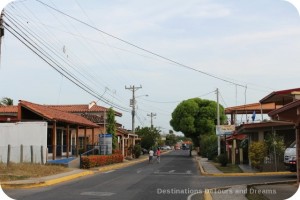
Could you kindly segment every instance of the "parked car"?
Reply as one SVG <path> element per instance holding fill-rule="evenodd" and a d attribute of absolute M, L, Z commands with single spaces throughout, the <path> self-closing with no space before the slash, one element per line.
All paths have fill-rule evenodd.
<path fill-rule="evenodd" d="M 169 146 L 166 146 L 166 150 L 171 150 L 173 149 Z"/>
<path fill-rule="evenodd" d="M 166 145 L 159 148 L 162 150 L 171 150 L 173 149 L 169 146 Z"/>
<path fill-rule="evenodd" d="M 284 153 L 284 164 L 288 167 L 290 171 L 296 171 L 297 167 L 296 162 L 296 141 L 295 141 L 287 148 L 286 149 Z"/>
<path fill-rule="evenodd" d="M 182 149 L 185 150 L 189 150 L 190 148 L 191 147 L 187 144 L 182 144 Z"/>

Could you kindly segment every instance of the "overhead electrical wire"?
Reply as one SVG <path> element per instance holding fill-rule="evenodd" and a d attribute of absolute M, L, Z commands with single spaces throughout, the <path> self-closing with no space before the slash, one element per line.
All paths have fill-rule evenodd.
<path fill-rule="evenodd" d="M 54 47 L 50 47 L 52 46 L 46 41 L 38 35 L 33 32 L 32 34 L 29 30 L 31 30 L 30 29 L 23 27 L 26 25 L 24 24 L 20 24 L 23 22 L 18 22 L 12 18 L 8 12 L 5 12 L 8 14 L 6 15 L 9 20 L 11 20 L 10 22 L 12 23 L 12 21 L 16 24 L 14 24 L 18 29 L 18 26 L 21 27 L 20 30 L 26 30 L 26 31 L 31 37 L 35 39 L 35 41 L 39 41 L 43 46 L 47 46 L 45 47 L 52 52 L 52 54 L 58 57 L 64 62 L 66 61 L 60 56 L 58 52 L 54 52 L 56 51 Z M 65 63 L 68 65 L 83 76 L 85 76 L 79 72 L 75 69 L 69 63 Z M 106 93 L 107 89 L 106 88 L 104 93 Z M 142 120 L 140 123 L 143 125 L 143 124 Z M 103 94 L 101 94 L 101 97 L 103 97 Z M 23 34 L 23 35 L 28 36 L 28 35 Z M 65 76 L 61 73 L 63 77 Z M 67 60 L 68 62 L 70 61 L 68 60 Z M 14 36 L 16 36 L 15 34 Z M 20 39 L 19 37 L 18 39 Z M 31 50 L 33 50 L 32 48 Z M 28 24 L 28 21 L 27 22 Z"/>
<path fill-rule="evenodd" d="M 10 23 L 15 27 L 19 27 L 13 21 L 8 18 L 4 18 L 10 22 L 5 21 L 4 19 L 4 28 L 7 30 L 15 37 L 26 46 L 43 60 L 47 63 L 54 69 L 73 83 L 96 98 L 108 104 L 109 105 L 116 107 L 116 108 L 126 112 L 130 112 L 130 110 L 129 109 L 118 105 L 111 102 L 107 99 L 102 97 L 95 91 L 88 86 L 80 80 L 73 74 L 64 68 L 62 66 L 58 61 L 54 60 L 54 58 L 42 49 L 38 44 L 33 41 L 29 41 L 30 39 L 26 33 L 20 29 L 18 30 L 23 34 L 21 34 L 11 26 L 7 23 Z"/>
<path fill-rule="evenodd" d="M 34 37 L 35 36 L 39 38 L 42 40 L 42 44 L 50 44 L 48 42 L 42 39 L 41 37 L 39 37 L 40 36 L 34 33 L 32 34 L 32 33 L 29 34 Z M 23 30 L 30 30 L 24 27 L 22 27 Z M 57 52 L 51 52 L 54 53 L 55 55 L 59 56 L 59 55 L 57 55 L 58 54 Z M 72 66 L 75 64 L 72 64 L 72 66 L 70 66 L 70 64 L 67 63 L 69 66 L 73 68 Z M 78 72 L 78 70 L 74 69 L 76 71 L 82 75 L 80 72 Z M 143 112 L 149 112 L 149 111 L 145 111 L 144 109 Z M 52 48 L 55 51 L 55 48 Z M 8 17 L 12 17 L 8 15 Z M 103 94 L 101 95 L 102 98 Z M 29 18 L 26 18 L 28 20 Z M 105 90 L 105 92 L 108 90 Z M 28 23 L 28 21 L 27 22 Z M 30 11 L 30 10 L 29 10 Z M 23 16 L 22 16 L 23 17 Z M 19 24 L 20 25 L 20 24 Z M 24 24 L 23 24 L 24 25 Z M 48 32 L 47 32 L 48 33 Z M 33 35 L 34 35 L 34 36 Z M 51 45 L 50 45 L 51 46 Z M 47 47 L 48 48 L 48 47 Z M 51 50 L 52 51 L 52 50 Z M 61 58 L 61 57 L 60 57 Z M 63 60 L 64 61 L 64 60 Z M 69 61 L 69 60 L 68 60 Z M 84 75 L 83 75 L 84 76 Z M 169 114 L 168 114 L 169 115 Z"/>
<path fill-rule="evenodd" d="M 95 85 L 97 87 L 98 87 L 97 83 L 99 83 L 99 80 L 104 80 L 95 77 L 94 73 L 90 73 L 88 69 L 86 71 L 85 69 L 80 67 L 76 64 L 70 60 L 71 56 L 67 58 L 67 62 L 70 62 L 71 66 L 73 66 L 77 68 L 78 70 L 75 69 L 74 70 L 82 76 L 88 81 Z M 33 21 L 29 18 L 25 16 L 27 15 L 19 8 L 18 13 L 22 12 L 23 14 L 20 19 L 19 22 L 22 18 L 23 22 L 25 19 L 27 23 L 25 25 Z M 117 100 L 119 101 L 122 99 L 114 97 L 117 94 L 110 89 L 108 87 L 107 84 L 102 87 L 107 88 L 108 88 L 109 91 L 108 95 Z M 59 37 L 55 37 L 54 35 L 54 39 L 53 41 L 56 42 L 57 46 L 59 46 L 59 48 L 61 48 L 63 44 L 61 41 L 57 41 L 59 40 Z M 40 19 L 36 17 L 34 13 L 32 13 L 30 9 L 29 10 L 25 4 L 24 6 L 39 22 L 40 20 Z M 48 35 L 53 36 L 49 33 L 51 33 L 48 28 L 45 32 L 44 30 L 44 34 Z M 75 62 L 77 62 L 81 63 L 81 66 L 85 67 L 86 65 L 80 60 L 79 60 Z M 41 30 L 45 29 L 44 27 L 40 27 L 36 29 L 41 32 L 43 34 L 41 31 Z M 71 57 L 74 59 L 75 58 L 80 59 L 80 57 L 75 55 Z M 19 6 L 13 5 L 15 6 L 9 6 L 15 9 Z M 67 53 L 69 56 L 69 54 L 72 55 L 70 50 L 69 49 Z M 39 23 L 41 24 L 44 26 L 46 25 L 43 23 Z M 79 70 L 81 70 L 84 72 L 82 74 Z M 52 46 L 52 45 L 51 45 L 53 42 L 50 45 L 48 42 L 48 46 Z M 95 55 L 95 59 L 99 57 Z M 58 18 L 56 21 L 60 21 Z M 122 103 L 124 104 L 124 99 Z M 64 24 L 62 23 L 61 23 L 62 25 Z M 52 48 L 55 49 L 55 47 Z M 6 11 L 7 13 L 7 8 Z"/>
<path fill-rule="evenodd" d="M 37 46 L 36 50 L 34 46 L 34 41 L 29 42 L 23 38 L 26 42 L 20 40 L 21 35 L 17 34 L 22 29 L 16 30 L 11 27 L 8 27 L 13 30 L 14 34 L 10 31 L 14 36 L 24 44 L 31 50 L 40 57 L 53 68 L 57 71 L 63 76 L 93 96 L 102 101 L 110 105 L 113 105 L 119 109 L 129 113 L 130 111 L 129 109 L 114 103 L 110 100 L 103 97 L 103 95 L 99 95 L 97 92 L 87 85 L 74 74 L 63 67 L 61 68 L 55 65 L 59 65 L 60 63 L 44 51 L 44 55 L 43 53 L 39 51 L 40 46 Z M 202 71 L 168 58 L 164 56 L 158 54 L 136 45 L 106 32 L 72 16 L 65 13 L 39 0 L 36 1 L 53 10 L 76 21 L 89 27 L 106 35 L 145 52 L 167 61 L 177 65 L 184 68 L 198 72 L 216 79 L 241 87 L 245 88 L 245 105 L 246 103 L 247 85 L 243 85 L 227 79 Z M 143 99 L 146 101 L 156 103 L 177 103 L 181 101 L 164 102 L 154 101 Z M 73 68 L 78 74 L 86 79 L 89 79 L 85 76 L 86 72 L 83 73 Z M 108 44 L 107 44 L 105 45 L 115 48 L 118 48 Z M 70 67 L 70 63 L 66 63 L 64 63 Z M 82 8 L 83 13 L 88 17 Z M 77 36 L 83 38 L 80 34 Z M 28 42 L 29 46 L 24 43 Z M 42 56 L 37 54 L 40 53 L 42 54 Z M 15 35 L 19 35 L 19 39 L 17 36 Z M 55 55 L 58 57 L 60 55 Z M 61 61 L 65 62 L 65 60 Z M 213 92 L 207 93 L 209 94 Z M 28 47 L 31 46 L 32 48 Z M 119 48 L 118 49 L 123 50 Z M 42 57 L 45 56 L 45 58 Z"/>
<path fill-rule="evenodd" d="M 184 100 L 170 101 L 157 101 L 145 99 L 142 100 L 144 101 L 156 103 L 163 104 L 170 104 L 179 103 L 183 101 Z M 206 93 L 202 95 L 196 97 L 192 97 L 192 98 L 196 98 L 200 97 L 198 98 L 209 95 L 210 94 L 215 92 L 215 90 L 212 91 L 207 93 Z"/>
<path fill-rule="evenodd" d="M 102 61 L 108 61 L 104 58 L 106 57 L 101 57 L 104 60 L 99 60 L 100 57 L 99 57 L 102 53 L 103 52 L 99 52 L 97 48 L 94 48 L 94 46 L 85 44 L 85 42 L 81 42 L 82 45 L 86 47 L 89 51 L 90 53 L 95 55 L 94 58 L 96 58 L 99 62 L 103 63 L 102 67 L 103 67 L 107 68 L 105 69 L 114 68 L 114 65 L 112 65 L 108 62 L 105 62 L 108 64 L 104 64 L 104 62 Z M 105 37 L 102 37 L 105 42 L 105 44 L 103 45 L 109 46 L 112 51 L 112 52 L 118 59 L 122 61 L 122 65 L 125 66 L 127 65 L 125 61 L 124 63 L 123 61 L 117 52 L 114 51 L 115 48 L 112 48 L 112 47 L 106 39 Z M 88 17 L 87 13 L 83 10 L 82 6 L 76 1 L 75 1 L 80 8 L 81 10 L 91 23 L 93 24 L 92 20 Z M 78 30 L 72 23 L 71 21 L 67 20 L 68 22 L 77 33 L 79 33 L 80 37 L 83 38 L 83 37 Z M 123 77 L 123 78 L 127 78 L 127 76 L 122 73 L 118 73 L 118 70 L 114 70 L 117 71 L 114 73 L 117 73 Z M 117 99 L 114 94 L 110 94 L 109 92 L 109 95 L 115 99 L 119 100 L 121 99 Z M 51 2 L 55 8 L 56 6 L 51 0 Z M 131 76 L 135 76 L 133 73 Z M 108 68 L 105 66 L 108 65 Z M 46 7 L 49 9 L 51 8 Z M 107 82 L 106 85 L 108 85 Z"/>
<path fill-rule="evenodd" d="M 35 0 L 38 2 L 54 10 L 59 13 L 68 17 L 78 22 L 87 26 L 104 34 L 122 42 L 126 44 L 134 47 L 148 53 L 160 58 L 166 60 L 179 66 L 193 71 L 198 72 L 200 73 L 211 77 L 225 82 L 245 88 L 246 86 L 233 82 L 209 73 L 205 72 L 201 70 L 196 69 L 187 65 L 183 64 L 171 59 L 144 48 L 136 45 L 132 43 L 113 35 L 104 31 L 100 29 L 81 20 L 74 17 L 55 8 L 39 0 Z"/>

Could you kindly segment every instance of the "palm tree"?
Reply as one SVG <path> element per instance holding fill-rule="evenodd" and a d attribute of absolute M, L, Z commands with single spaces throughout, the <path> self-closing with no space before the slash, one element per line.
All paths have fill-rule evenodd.
<path fill-rule="evenodd" d="M 7 97 L 3 97 L 1 101 L 0 102 L 0 106 L 9 106 L 13 105 L 13 99 Z"/>

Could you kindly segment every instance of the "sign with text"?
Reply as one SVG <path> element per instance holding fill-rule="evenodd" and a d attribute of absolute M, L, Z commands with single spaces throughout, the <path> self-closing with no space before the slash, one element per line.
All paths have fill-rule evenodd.
<path fill-rule="evenodd" d="M 100 150 L 100 154 L 103 155 L 107 155 L 112 154 L 112 134 L 99 134 L 99 138 Z"/>
<path fill-rule="evenodd" d="M 235 125 L 220 125 L 218 126 L 217 124 L 216 129 L 216 135 L 230 135 L 234 132 L 235 128 Z"/>

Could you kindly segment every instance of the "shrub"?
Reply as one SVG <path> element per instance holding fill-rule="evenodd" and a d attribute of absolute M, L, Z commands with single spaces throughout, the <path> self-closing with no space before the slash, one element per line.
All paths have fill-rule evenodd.
<path fill-rule="evenodd" d="M 264 142 L 252 142 L 249 148 L 249 157 L 251 161 L 251 165 L 256 168 L 259 169 L 260 169 L 265 156 L 266 156 L 267 152 L 267 149 Z"/>
<path fill-rule="evenodd" d="M 221 166 L 225 167 L 227 165 L 228 161 L 227 155 L 225 154 L 221 154 L 217 157 L 217 161 L 221 164 Z"/>
<path fill-rule="evenodd" d="M 202 137 L 201 135 L 200 145 L 201 155 L 206 157 L 209 159 L 207 160 L 212 160 L 217 156 L 218 152 L 217 136 L 215 135 L 203 135 Z"/>
<path fill-rule="evenodd" d="M 133 153 L 135 157 L 135 158 L 139 158 L 141 154 L 142 149 L 140 145 L 138 144 L 136 144 L 133 148 Z"/>
<path fill-rule="evenodd" d="M 114 154 L 122 154 L 122 151 L 117 149 L 113 149 L 112 152 Z"/>
<path fill-rule="evenodd" d="M 121 154 L 114 154 L 110 155 L 100 155 L 82 156 L 81 159 L 81 168 L 87 169 L 100 166 L 108 165 L 110 164 L 123 162 L 123 155 Z"/>

